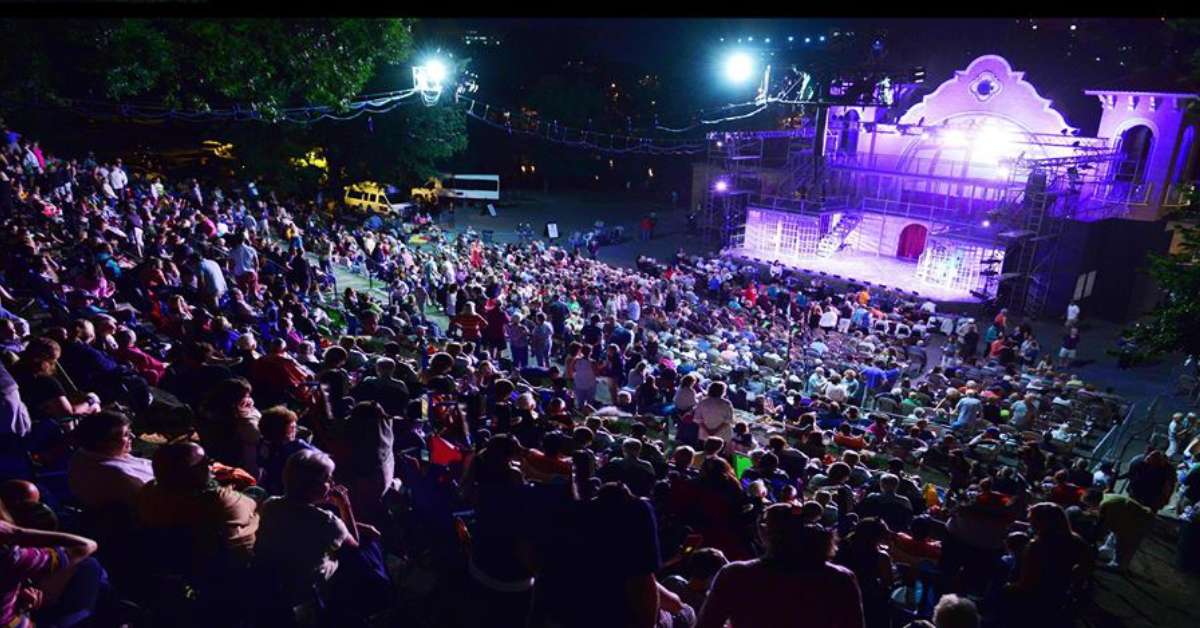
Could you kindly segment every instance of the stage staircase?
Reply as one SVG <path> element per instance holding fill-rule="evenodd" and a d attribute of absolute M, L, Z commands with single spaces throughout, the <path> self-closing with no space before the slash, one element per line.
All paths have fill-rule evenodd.
<path fill-rule="evenodd" d="M 826 258 L 830 257 L 844 246 L 851 235 L 862 221 L 862 215 L 848 213 L 843 215 L 834 227 L 820 239 L 817 249 L 817 256 Z"/>

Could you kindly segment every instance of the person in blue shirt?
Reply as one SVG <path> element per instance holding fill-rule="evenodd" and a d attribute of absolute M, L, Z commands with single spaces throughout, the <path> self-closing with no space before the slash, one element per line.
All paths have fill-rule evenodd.
<path fill-rule="evenodd" d="M 982 409 L 982 403 L 978 397 L 978 393 L 973 389 L 968 389 L 967 393 L 958 403 L 955 408 L 957 416 L 955 420 L 950 427 L 953 430 L 969 429 L 981 415 Z"/>
<path fill-rule="evenodd" d="M 870 392 L 883 388 L 888 378 L 887 371 L 884 370 L 885 363 L 881 360 L 876 360 L 873 364 L 862 371 L 863 382 L 866 390 Z"/>
<path fill-rule="evenodd" d="M 865 306 L 859 305 L 854 311 L 851 317 L 852 325 L 856 328 L 864 329 L 868 328 L 870 320 L 869 311 Z"/>

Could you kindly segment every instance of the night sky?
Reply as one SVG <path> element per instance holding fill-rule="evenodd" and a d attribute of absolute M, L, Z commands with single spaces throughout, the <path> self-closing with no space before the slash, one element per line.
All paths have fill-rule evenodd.
<path fill-rule="evenodd" d="M 480 75 L 481 99 L 519 99 L 520 91 L 542 74 L 555 71 L 566 58 L 584 57 L 606 67 L 628 66 L 659 74 L 673 86 L 663 110 L 685 111 L 737 100 L 715 74 L 722 52 L 736 46 L 737 37 L 745 39 L 740 47 L 758 46 L 775 52 L 780 62 L 801 66 L 879 67 L 900 71 L 923 65 L 933 87 L 979 55 L 994 52 L 1006 57 L 1077 125 L 1086 129 L 1098 120 L 1099 108 L 1081 92 L 1125 77 L 1147 73 L 1186 73 L 1188 57 L 1195 48 L 1161 19 L 1069 19 L 820 19 L 738 19 L 716 18 L 659 19 L 492 19 L 424 20 L 419 28 L 433 40 L 472 57 Z M 499 48 L 469 50 L 454 36 L 469 28 L 503 40 Z M 870 50 L 876 39 L 882 44 L 882 54 Z"/>

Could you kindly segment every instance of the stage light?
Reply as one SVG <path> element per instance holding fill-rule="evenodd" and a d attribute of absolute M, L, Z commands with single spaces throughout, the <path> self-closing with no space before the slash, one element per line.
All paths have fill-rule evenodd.
<path fill-rule="evenodd" d="M 805 43 L 811 43 L 811 37 L 806 37 L 805 39 Z"/>
<path fill-rule="evenodd" d="M 731 54 L 727 59 L 725 65 L 725 72 L 727 80 L 733 83 L 738 84 L 744 83 L 751 78 L 754 72 L 754 61 L 750 55 L 744 52 L 739 51 Z"/>
<path fill-rule="evenodd" d="M 450 76 L 450 70 L 446 62 L 436 56 L 429 56 L 422 65 L 414 66 L 412 70 L 415 90 L 419 92 L 425 105 L 430 106 L 434 105 L 440 97 L 446 82 Z"/>
<path fill-rule="evenodd" d="M 721 193 L 728 191 L 728 182 L 723 179 L 716 181 L 714 188 L 716 192 Z"/>
<path fill-rule="evenodd" d="M 987 228 L 991 226 L 991 225 L 990 221 L 986 219 L 982 221 L 982 227 Z"/>
<path fill-rule="evenodd" d="M 653 178 L 655 176 L 652 168 L 648 168 L 648 176 L 649 178 Z"/>
<path fill-rule="evenodd" d="M 950 129 L 940 135 L 939 142 L 945 147 L 961 147 L 966 145 L 966 139 L 965 135 L 961 130 L 955 129 Z"/>
<path fill-rule="evenodd" d="M 1013 147 L 1012 137 L 995 127 L 987 127 L 976 137 L 973 143 L 973 161 L 984 163 L 998 163 L 1002 158 L 1011 154 Z"/>
<path fill-rule="evenodd" d="M 440 59 L 434 58 L 427 61 L 425 65 L 428 76 L 431 81 L 435 83 L 441 83 L 445 81 L 448 75 L 448 70 L 445 64 Z"/>
<path fill-rule="evenodd" d="M 771 39 L 769 38 L 765 38 L 765 43 L 769 43 L 768 44 L 771 42 Z"/>
<path fill-rule="evenodd" d="M 789 42 L 793 42 L 794 40 L 794 36 L 789 36 L 788 39 Z"/>
<path fill-rule="evenodd" d="M 827 39 L 823 35 L 819 37 L 819 41 L 822 42 L 823 42 Z"/>
<path fill-rule="evenodd" d="M 722 148 L 723 146 L 723 142 L 719 141 L 716 142 L 716 147 L 718 148 Z"/>

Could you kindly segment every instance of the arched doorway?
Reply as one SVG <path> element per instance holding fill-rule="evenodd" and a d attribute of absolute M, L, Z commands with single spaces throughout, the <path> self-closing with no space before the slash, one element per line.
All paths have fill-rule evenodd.
<path fill-rule="evenodd" d="M 1150 128 L 1144 125 L 1137 125 L 1128 129 L 1121 134 L 1121 161 L 1117 174 L 1117 180 L 1128 183 L 1137 184 L 1144 182 L 1149 158 L 1154 139 L 1153 132 Z"/>
<path fill-rule="evenodd" d="M 925 247 L 928 231 L 924 225 L 914 223 L 905 227 L 901 232 L 898 241 L 896 257 L 904 260 L 915 261 L 919 259 Z"/>

